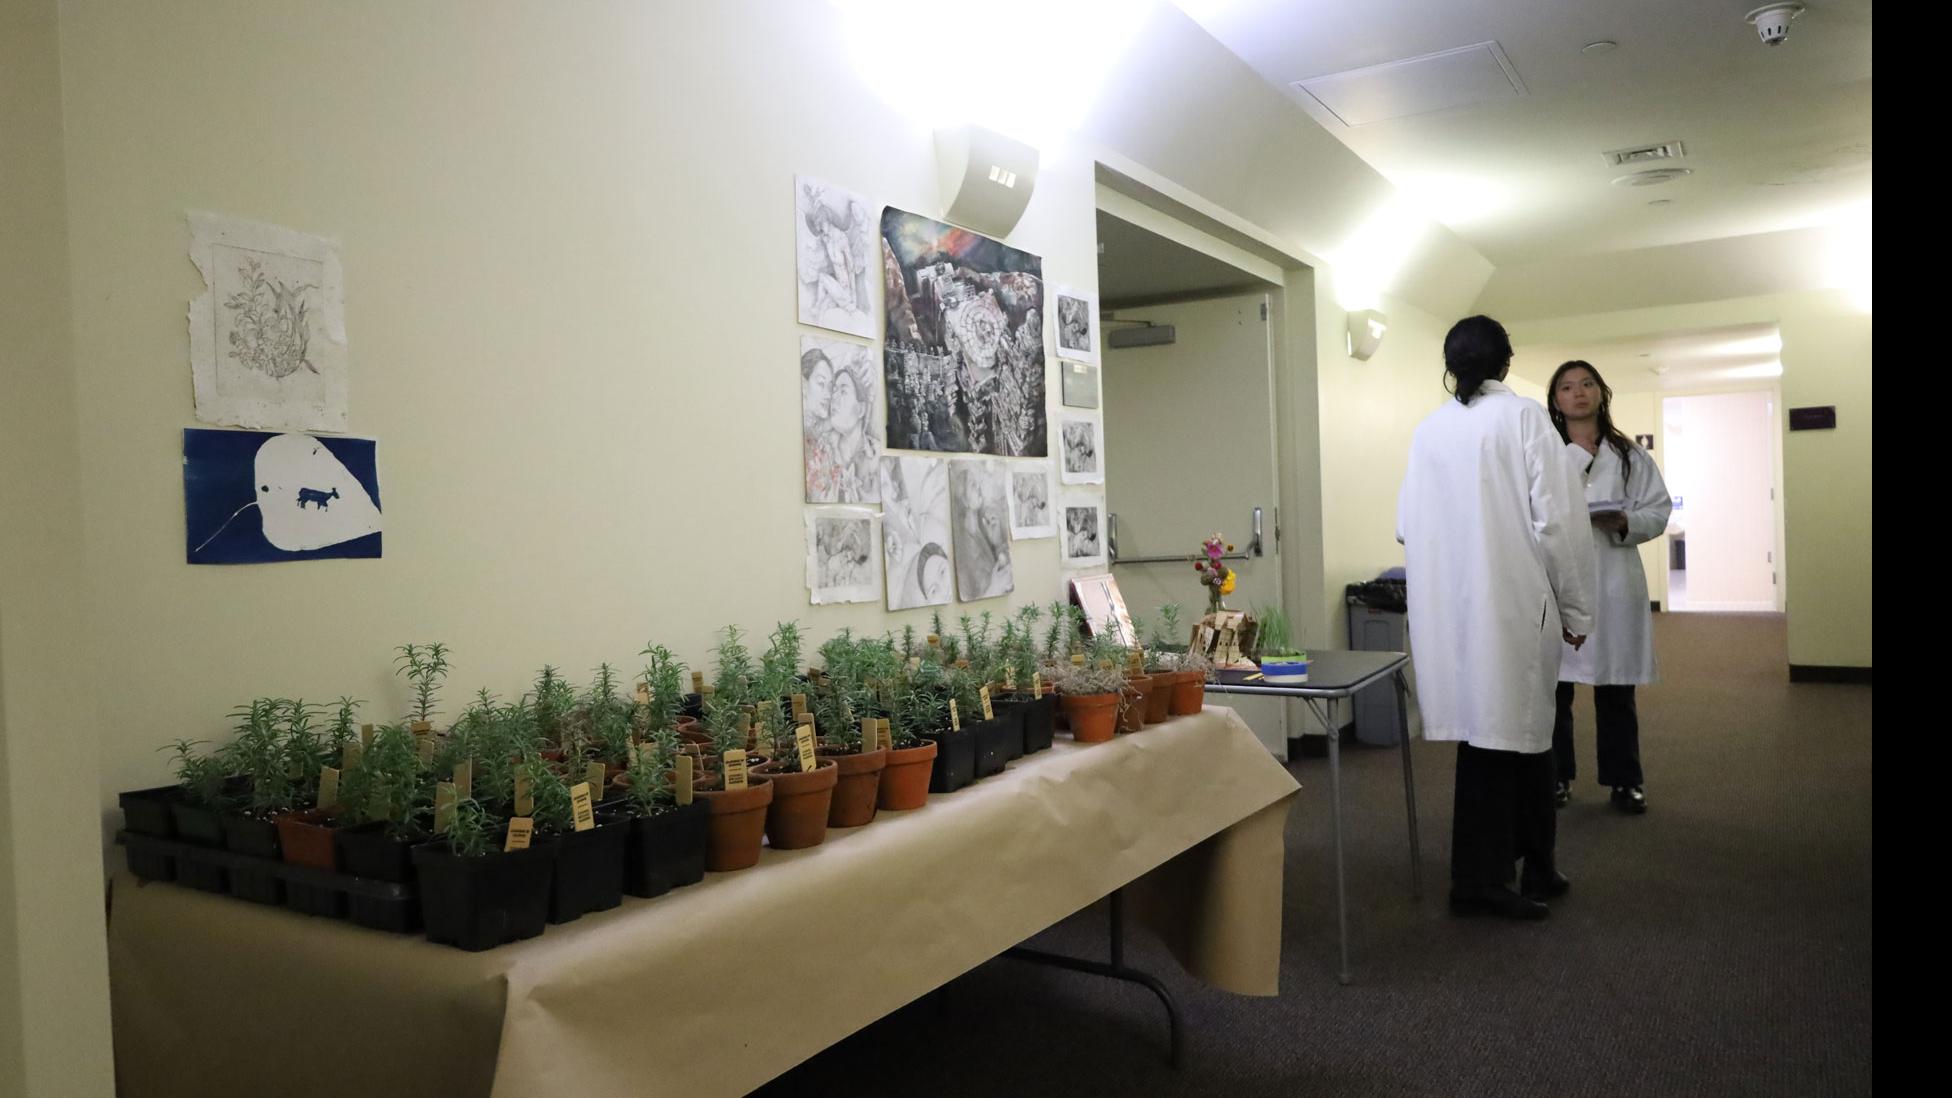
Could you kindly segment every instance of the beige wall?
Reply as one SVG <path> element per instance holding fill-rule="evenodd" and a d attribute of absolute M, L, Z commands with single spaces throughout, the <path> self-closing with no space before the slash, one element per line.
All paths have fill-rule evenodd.
<path fill-rule="evenodd" d="M 62 161 L 57 19 L 54 0 L 3 0 L 0 4 L 0 308 L 0 521 L 0 1095 L 106 1095 L 112 1092 L 102 880 L 99 872 L 96 693 L 113 687 L 121 668 L 89 645 L 80 611 L 84 576 L 77 550 L 82 542 Z"/>
<path fill-rule="evenodd" d="M 1816 291 L 1522 322 L 1512 327 L 1516 343 L 1552 345 L 1763 322 L 1778 323 L 1782 341 L 1781 408 L 1835 405 L 1838 418 L 1837 430 L 1784 433 L 1782 440 L 1782 581 L 1789 622 L 1789 661 L 1793 665 L 1863 667 L 1872 666 L 1872 316 L 1843 291 Z"/>

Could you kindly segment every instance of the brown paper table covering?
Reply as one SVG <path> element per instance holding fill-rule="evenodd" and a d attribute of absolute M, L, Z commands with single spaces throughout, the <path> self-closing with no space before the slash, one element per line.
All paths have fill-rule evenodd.
<path fill-rule="evenodd" d="M 1276 995 L 1280 952 L 1283 824 L 1298 785 L 1230 708 L 1212 707 L 1106 744 L 1079 746 L 1067 741 L 914 812 L 884 813 L 864 828 L 832 831 L 820 848 L 765 852 L 758 866 L 549 929 L 540 937 L 480 954 L 117 874 L 110 931 L 115 1048 L 122 1096 L 489 1095 L 502 1098 L 579 1093 L 706 1096 L 743 1094 L 863 1027 L 1128 883 L 1135 920 L 1155 930 L 1194 976 L 1241 995 Z"/>

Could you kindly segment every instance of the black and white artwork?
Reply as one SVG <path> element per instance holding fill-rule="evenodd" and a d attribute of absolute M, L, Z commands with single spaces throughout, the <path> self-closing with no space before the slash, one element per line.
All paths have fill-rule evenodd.
<path fill-rule="evenodd" d="M 889 448 L 990 454 L 1009 457 L 1042 457 L 1048 454 L 1042 260 L 985 236 L 890 207 L 883 211 L 881 225 L 885 320 L 883 349 Z"/>
<path fill-rule="evenodd" d="M 1061 389 L 1061 399 L 1064 406 L 1085 409 L 1097 409 L 1100 405 L 1099 366 L 1082 362 L 1060 361 Z"/>
<path fill-rule="evenodd" d="M 1099 343 L 1099 320 L 1096 296 L 1080 293 L 1060 286 L 1053 293 L 1057 338 L 1057 357 L 1078 360 L 1096 365 L 1100 360 Z"/>
<path fill-rule="evenodd" d="M 799 322 L 870 339 L 875 336 L 875 314 L 872 302 L 875 217 L 865 198 L 808 176 L 795 176 L 798 302 Z"/>
<path fill-rule="evenodd" d="M 1051 470 L 1048 464 L 1041 462 L 1035 465 L 1020 465 L 1009 468 L 1011 520 L 1011 532 L 1013 539 L 1024 540 L 1054 537 L 1056 532 Z"/>
<path fill-rule="evenodd" d="M 878 513 L 866 508 L 807 509 L 805 516 L 805 532 L 807 551 L 807 582 L 813 604 L 874 602 L 882 592 Z"/>
<path fill-rule="evenodd" d="M 196 417 L 204 422 L 273 430 L 345 431 L 347 424 L 347 358 L 342 271 L 336 242 L 284 228 L 192 212 L 190 255 L 205 281 L 205 291 L 191 302 L 188 316 Z"/>
<path fill-rule="evenodd" d="M 1099 421 L 1092 417 L 1062 417 L 1061 422 L 1062 446 L 1062 479 L 1064 484 L 1103 484 L 1104 477 Z"/>
<path fill-rule="evenodd" d="M 188 562 L 192 564 L 240 564 L 337 558 L 380 558 L 383 537 L 374 439 L 192 428 L 184 430 L 182 459 Z"/>
<path fill-rule="evenodd" d="M 1065 567 L 1082 567 L 1103 566 L 1107 560 L 1104 541 L 1106 528 L 1103 497 L 1078 494 L 1066 495 L 1061 505 L 1062 527 L 1060 533 L 1061 557 Z"/>
<path fill-rule="evenodd" d="M 870 503 L 880 501 L 879 457 L 882 429 L 879 380 L 873 348 L 845 341 L 807 336 L 801 338 L 803 439 L 806 503 Z"/>
<path fill-rule="evenodd" d="M 954 524 L 954 546 L 958 594 L 962 601 L 972 601 L 1006 595 L 1015 590 L 1006 479 L 1002 462 L 992 459 L 963 459 L 951 463 L 950 479 Z"/>
<path fill-rule="evenodd" d="M 949 553 L 951 545 L 948 471 L 946 459 L 911 456 L 884 456 L 881 460 L 881 491 L 883 511 L 883 540 L 888 610 L 899 610 L 950 603 L 952 595 L 953 571 Z"/>

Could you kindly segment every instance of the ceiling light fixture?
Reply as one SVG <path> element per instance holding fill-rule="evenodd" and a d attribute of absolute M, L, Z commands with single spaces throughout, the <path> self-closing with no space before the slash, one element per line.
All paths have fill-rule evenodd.
<path fill-rule="evenodd" d="M 1618 48 L 1618 43 L 1610 40 L 1602 40 L 1590 43 L 1582 47 L 1581 52 L 1589 56 L 1595 56 L 1611 52 Z"/>
<path fill-rule="evenodd" d="M 1682 168 L 1660 168 L 1624 175 L 1611 180 L 1616 185 L 1639 187 L 1665 184 L 1692 174 L 1692 169 Z"/>

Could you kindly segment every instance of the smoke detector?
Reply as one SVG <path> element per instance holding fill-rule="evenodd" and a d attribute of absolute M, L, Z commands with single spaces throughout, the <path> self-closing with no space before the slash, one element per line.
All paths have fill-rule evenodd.
<path fill-rule="evenodd" d="M 1804 14 L 1806 6 L 1799 2 L 1766 4 L 1753 10 L 1746 15 L 1746 21 L 1755 27 L 1759 37 L 1764 44 L 1772 47 L 1779 45 L 1787 39 L 1792 21 Z"/>
<path fill-rule="evenodd" d="M 1641 187 L 1665 184 L 1692 174 L 1692 169 L 1673 167 L 1642 171 L 1618 177 L 1612 180 L 1615 185 Z"/>

